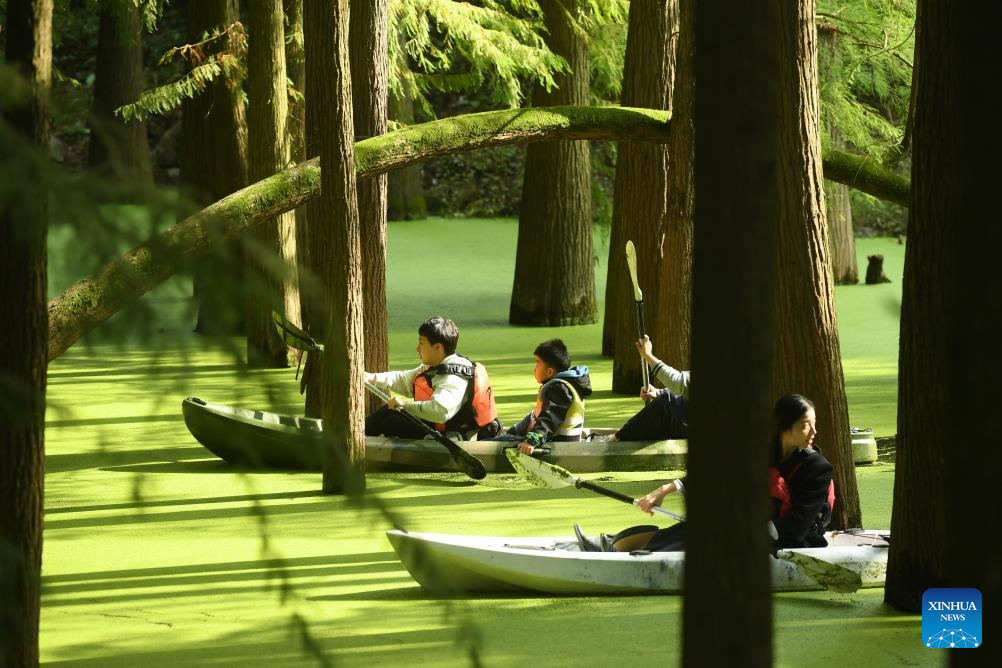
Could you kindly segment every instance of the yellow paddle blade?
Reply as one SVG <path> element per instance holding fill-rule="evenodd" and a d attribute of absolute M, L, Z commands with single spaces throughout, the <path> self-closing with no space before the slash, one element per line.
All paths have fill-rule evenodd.
<path fill-rule="evenodd" d="M 531 483 L 539 487 L 558 488 L 573 486 L 578 478 L 562 467 L 547 463 L 519 452 L 515 447 L 503 450 L 516 472 Z"/>

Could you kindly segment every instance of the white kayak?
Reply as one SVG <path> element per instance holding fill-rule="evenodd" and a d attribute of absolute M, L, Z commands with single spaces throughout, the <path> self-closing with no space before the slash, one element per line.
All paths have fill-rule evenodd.
<path fill-rule="evenodd" d="M 453 595 L 468 592 L 534 592 L 559 595 L 641 595 L 682 593 L 684 552 L 583 552 L 574 537 L 495 537 L 409 532 L 392 529 L 386 535 L 405 567 L 424 588 L 438 594 Z M 829 589 L 841 591 L 884 586 L 889 532 L 876 531 L 828 532 L 829 547 L 780 550 L 772 562 L 772 582 L 774 591 L 807 591 Z M 847 574 L 858 577 L 857 583 L 849 587 L 832 586 L 833 581 Z"/>

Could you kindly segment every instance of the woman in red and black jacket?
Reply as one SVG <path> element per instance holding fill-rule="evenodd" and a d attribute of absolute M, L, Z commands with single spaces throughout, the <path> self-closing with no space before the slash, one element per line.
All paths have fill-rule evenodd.
<path fill-rule="evenodd" d="M 789 394 L 779 399 L 773 409 L 773 431 L 774 465 L 770 470 L 770 491 L 774 504 L 772 524 L 774 528 L 774 548 L 825 547 L 824 529 L 830 521 L 834 500 L 833 467 L 813 443 L 816 433 L 816 417 L 813 403 L 801 395 Z M 586 539 L 575 526 L 583 550 L 608 549 L 623 551 L 646 549 L 652 551 L 674 551 L 684 549 L 684 521 L 663 529 L 650 525 L 629 528 L 612 537 L 604 536 L 602 540 Z M 685 479 L 665 483 L 637 501 L 637 506 L 651 514 L 651 507 L 660 505 L 668 494 L 678 492 L 684 495 Z"/>

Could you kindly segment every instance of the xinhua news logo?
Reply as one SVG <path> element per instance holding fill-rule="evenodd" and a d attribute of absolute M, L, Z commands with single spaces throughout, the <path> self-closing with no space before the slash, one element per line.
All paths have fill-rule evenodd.
<path fill-rule="evenodd" d="M 977 588 L 929 588 L 924 593 L 922 603 L 922 622 L 923 644 L 928 648 L 945 648 L 949 649 L 968 648 L 978 648 L 982 643 L 982 594 Z"/>

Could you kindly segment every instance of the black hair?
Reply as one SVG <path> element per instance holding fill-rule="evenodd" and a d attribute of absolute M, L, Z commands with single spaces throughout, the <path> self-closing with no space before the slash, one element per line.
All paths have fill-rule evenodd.
<path fill-rule="evenodd" d="M 788 394 L 781 397 L 773 407 L 773 441 L 775 460 L 779 461 L 782 449 L 781 435 L 792 427 L 810 410 L 814 408 L 813 402 L 802 395 L 796 394 Z"/>
<path fill-rule="evenodd" d="M 420 336 L 424 336 L 432 345 L 437 344 L 442 344 L 446 356 L 454 354 L 457 347 L 459 336 L 459 331 L 457 326 L 452 320 L 438 316 L 433 316 L 420 325 L 418 332 Z"/>
<path fill-rule="evenodd" d="M 565 345 L 561 339 L 550 339 L 539 344 L 534 351 L 534 355 L 538 357 L 546 363 L 549 367 L 554 369 L 558 372 L 566 371 L 571 366 L 571 362 L 569 354 Z"/>

